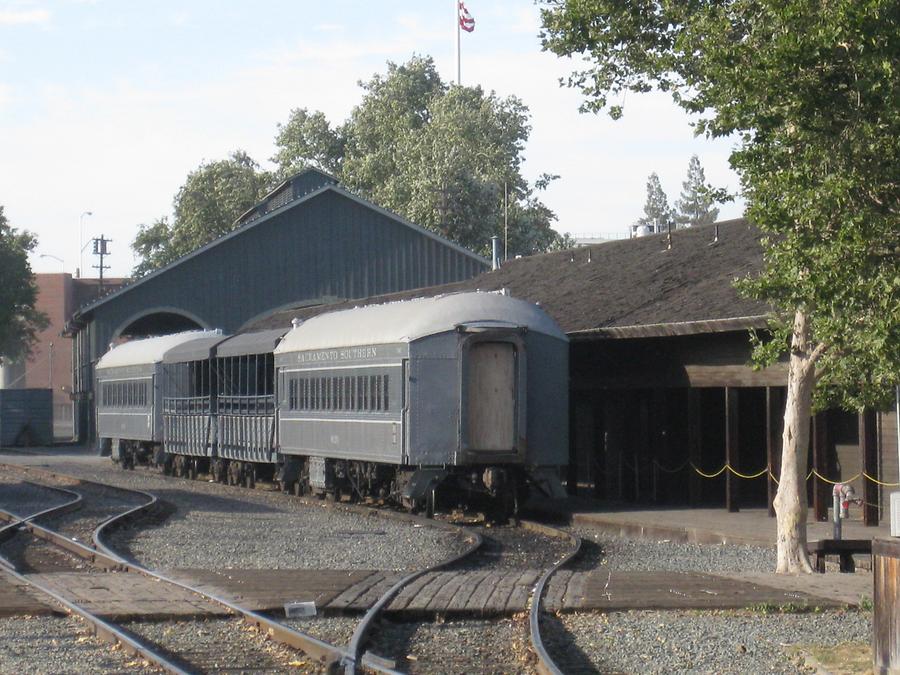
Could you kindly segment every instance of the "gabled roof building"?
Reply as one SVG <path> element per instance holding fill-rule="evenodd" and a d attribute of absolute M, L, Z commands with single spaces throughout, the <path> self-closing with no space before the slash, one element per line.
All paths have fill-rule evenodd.
<path fill-rule="evenodd" d="M 465 280 L 489 268 L 487 260 L 343 188 L 334 177 L 316 169 L 308 169 L 282 183 L 259 204 L 238 218 L 236 229 L 172 263 L 79 309 L 74 318 L 76 422 L 80 439 L 92 438 L 93 365 L 108 349 L 109 344 L 121 338 L 165 334 L 183 330 L 219 328 L 230 334 L 261 316 L 288 305 L 314 305 Z"/>

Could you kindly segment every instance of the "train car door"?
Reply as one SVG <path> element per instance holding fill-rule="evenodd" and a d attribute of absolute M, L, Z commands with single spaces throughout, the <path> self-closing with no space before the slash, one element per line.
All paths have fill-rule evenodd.
<path fill-rule="evenodd" d="M 515 449 L 516 424 L 516 346 L 507 342 L 477 342 L 470 347 L 469 354 L 467 392 L 467 440 L 469 449 L 491 451 L 511 451 Z"/>

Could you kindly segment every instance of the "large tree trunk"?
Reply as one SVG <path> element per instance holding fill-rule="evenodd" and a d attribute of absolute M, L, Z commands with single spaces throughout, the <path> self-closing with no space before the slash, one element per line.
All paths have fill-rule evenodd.
<path fill-rule="evenodd" d="M 774 503 L 777 519 L 777 573 L 805 572 L 813 573 L 807 550 L 807 494 L 806 490 L 807 456 L 813 387 L 815 382 L 815 363 L 818 353 L 810 351 L 808 318 L 805 312 L 798 310 L 795 315 L 791 348 L 783 437 L 780 481 Z"/>

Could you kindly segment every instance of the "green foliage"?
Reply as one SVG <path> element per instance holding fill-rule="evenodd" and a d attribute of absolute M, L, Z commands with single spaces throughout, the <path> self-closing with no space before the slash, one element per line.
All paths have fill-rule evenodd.
<path fill-rule="evenodd" d="M 719 209 L 713 206 L 716 202 L 716 191 L 706 182 L 705 173 L 696 154 L 692 155 L 689 165 L 687 178 L 683 183 L 680 198 L 676 203 L 677 212 L 674 219 L 681 227 L 690 227 L 714 223 L 718 217 Z"/>
<path fill-rule="evenodd" d="M 274 158 L 280 174 L 285 176 L 304 166 L 315 165 L 336 175 L 344 185 L 371 200 L 482 254 L 488 251 L 492 234 L 503 237 L 504 187 L 508 194 L 510 254 L 531 254 L 558 245 L 562 238 L 550 227 L 556 215 L 534 196 L 534 189 L 544 187 L 555 178 L 546 174 L 532 189 L 520 174 L 521 156 L 530 131 L 527 108 L 515 96 L 502 99 L 477 87 L 449 86 L 442 81 L 431 58 L 415 57 L 403 64 L 389 63 L 386 75 L 377 74 L 362 85 L 364 96 L 345 123 L 332 128 L 322 113 L 296 109 L 286 124 L 279 125 Z"/>
<path fill-rule="evenodd" d="M 37 294 L 37 288 L 28 259 L 28 253 L 34 249 L 37 239 L 27 231 L 19 231 L 10 226 L 0 205 L 0 360 L 13 360 L 30 354 L 38 332 L 47 326 L 47 317 L 35 309 Z"/>
<path fill-rule="evenodd" d="M 638 219 L 637 224 L 650 227 L 652 232 L 662 232 L 673 218 L 673 211 L 669 205 L 667 196 L 663 190 L 657 173 L 653 172 L 648 178 L 647 185 L 647 198 L 644 207 L 644 216 Z"/>
<path fill-rule="evenodd" d="M 138 277 L 165 265 L 232 230 L 238 217 L 261 200 L 271 186 L 272 176 L 259 170 L 259 165 L 240 149 L 225 160 L 204 163 L 189 174 L 174 199 L 174 221 L 170 224 L 166 218 L 161 218 L 149 226 L 140 226 L 138 235 L 132 243 L 132 249 L 142 258 L 133 271 L 133 276 Z"/>
<path fill-rule="evenodd" d="M 279 149 L 272 159 L 279 167 L 278 175 L 282 180 L 310 166 L 335 174 L 339 174 L 344 153 L 342 130 L 333 130 L 322 112 L 311 112 L 304 108 L 291 110 L 289 121 L 285 125 L 279 124 L 275 142 Z"/>
<path fill-rule="evenodd" d="M 772 328 L 778 337 L 789 333 L 788 323 L 797 310 L 809 316 L 817 367 L 817 405 L 840 403 L 848 407 L 884 404 L 900 374 L 900 83 L 896 66 L 900 47 L 900 4 L 893 0 L 692 0 L 688 2 L 644 0 L 548 0 L 542 10 L 544 47 L 560 55 L 585 54 L 592 66 L 571 76 L 567 82 L 585 92 L 585 109 L 622 114 L 618 103 L 626 91 L 666 90 L 681 107 L 698 116 L 697 131 L 713 136 L 730 135 L 739 143 L 730 160 L 740 177 L 750 219 L 766 233 L 764 272 L 739 284 L 743 292 L 767 302 L 776 310 Z M 778 339 L 759 352 L 769 359 L 788 344 Z"/>

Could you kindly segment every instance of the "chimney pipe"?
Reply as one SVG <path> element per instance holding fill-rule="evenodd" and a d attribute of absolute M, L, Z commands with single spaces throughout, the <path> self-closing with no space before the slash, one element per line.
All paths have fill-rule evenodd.
<path fill-rule="evenodd" d="M 496 270 L 500 268 L 499 249 L 499 237 L 495 235 L 491 237 L 492 247 L 492 270 Z"/>

